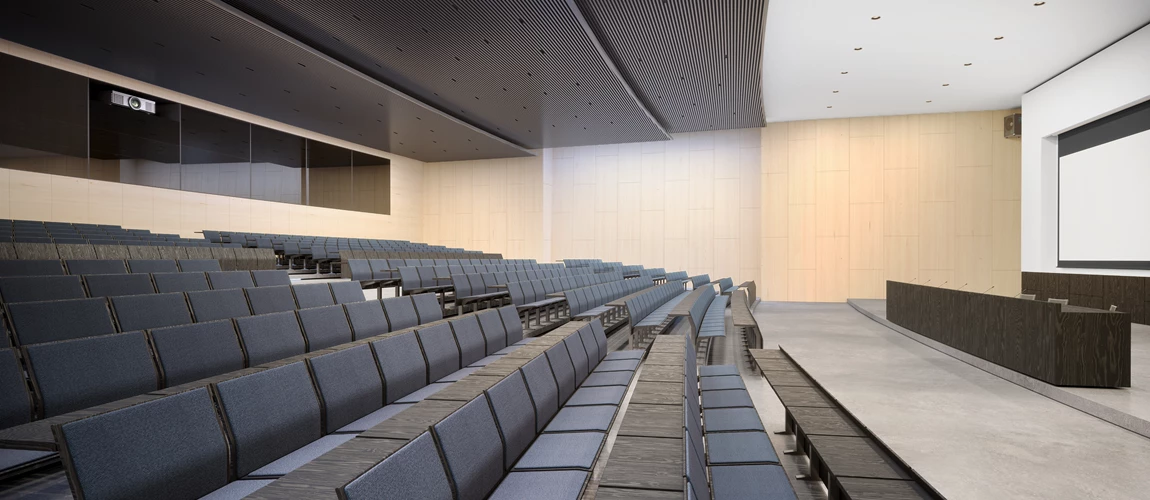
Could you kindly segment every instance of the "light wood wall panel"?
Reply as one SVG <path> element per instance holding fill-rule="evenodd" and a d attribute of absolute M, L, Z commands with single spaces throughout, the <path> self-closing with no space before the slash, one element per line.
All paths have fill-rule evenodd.
<path fill-rule="evenodd" d="M 859 118 L 769 124 L 761 133 L 761 297 L 770 300 L 811 301 L 840 301 L 850 298 L 884 298 L 887 278 L 1006 295 L 1016 295 L 1020 289 L 1020 143 L 1002 137 L 1002 117 L 1014 111 L 981 112 Z"/>

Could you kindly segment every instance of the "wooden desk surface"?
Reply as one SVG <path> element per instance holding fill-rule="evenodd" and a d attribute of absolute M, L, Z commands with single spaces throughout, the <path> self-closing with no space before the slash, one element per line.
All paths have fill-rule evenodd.
<path fill-rule="evenodd" d="M 810 407 L 833 408 L 838 407 L 823 395 L 820 391 L 814 388 L 804 387 L 781 386 L 779 387 L 773 387 L 781 402 L 788 407 Z"/>
<path fill-rule="evenodd" d="M 787 410 L 803 432 L 809 435 L 826 435 L 843 436 L 866 437 L 865 433 L 846 416 L 847 415 L 837 408 L 788 407 Z"/>
<path fill-rule="evenodd" d="M 892 464 L 886 453 L 868 438 L 818 435 L 809 435 L 808 439 L 826 463 L 829 470 L 837 476 L 843 476 L 882 479 L 913 479 L 908 474 Z"/>
<path fill-rule="evenodd" d="M 751 327 L 758 328 L 758 324 L 750 310 L 747 304 L 746 293 L 742 290 L 738 290 L 732 293 L 730 303 L 733 324 L 737 327 Z"/>
<path fill-rule="evenodd" d="M 413 439 L 426 430 L 463 406 L 467 402 L 459 401 L 424 400 L 400 412 L 391 418 L 360 434 L 356 439 L 363 438 L 373 438 L 409 440 Z"/>
<path fill-rule="evenodd" d="M 681 397 L 679 404 L 642 404 L 630 403 L 628 407 L 618 433 L 619 436 L 656 437 L 665 438 L 682 438 L 684 430 L 684 409 Z"/>
<path fill-rule="evenodd" d="M 853 498 L 873 498 L 887 500 L 926 500 L 934 498 L 921 487 L 913 481 L 903 481 L 848 477 L 837 477 L 836 479 L 842 488 Z"/>
<path fill-rule="evenodd" d="M 670 491 L 683 491 L 684 483 L 684 438 L 659 438 L 624 436 L 619 436 L 614 443 L 600 482 L 600 486 Z"/>
<path fill-rule="evenodd" d="M 681 379 L 678 383 L 648 382 L 638 382 L 631 397 L 630 402 L 633 404 L 648 404 L 677 405 L 681 404 L 684 396 L 684 383 Z"/>

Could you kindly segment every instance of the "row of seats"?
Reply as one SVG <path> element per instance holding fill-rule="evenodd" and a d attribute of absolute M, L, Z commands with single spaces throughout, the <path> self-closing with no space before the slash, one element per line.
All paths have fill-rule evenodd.
<path fill-rule="evenodd" d="M 14 404 L 1 405 L 0 428 L 31 422 L 30 415 L 43 419 L 149 392 L 348 343 L 442 319 L 441 311 L 432 296 L 394 297 L 381 301 L 365 301 L 262 314 L 26 346 L 19 351 L 25 365 L 15 373 L 28 373 L 32 398 L 17 397 L 26 386 L 21 375 L 4 389 Z M 7 361 L 16 360 L 14 350 L 4 350 L 2 355 Z M 34 406 L 19 404 L 21 399 L 30 399 Z"/>
<path fill-rule="evenodd" d="M 453 274 L 460 274 L 528 271 L 553 270 L 562 270 L 561 266 L 549 264 L 510 264 L 503 261 L 485 261 L 475 260 L 465 263 L 456 259 L 349 259 L 341 268 L 342 277 L 361 282 L 400 280 L 398 269 L 405 267 L 432 267 L 436 277 L 448 277 Z M 589 270 L 582 270 L 571 274 L 589 274 Z M 475 265 L 469 262 L 480 262 Z"/>
<path fill-rule="evenodd" d="M 249 275 L 246 287 L 186 292 L 154 293 L 5 304 L 14 345 L 28 345 L 121 332 L 126 332 L 261 314 L 290 304 L 299 309 L 362 301 L 366 299 L 356 283 L 348 282 L 252 287 Z M 148 275 L 126 275 L 147 279 Z"/>
<path fill-rule="evenodd" d="M 661 332 L 675 319 L 669 315 L 672 309 L 691 292 L 684 291 L 682 282 L 673 282 L 669 281 L 625 301 L 631 333 L 631 346 L 637 346 L 644 345 L 648 338 Z"/>
<path fill-rule="evenodd" d="M 609 302 L 638 292 L 654 286 L 653 280 L 648 277 L 639 277 L 565 291 L 564 295 L 568 306 L 570 317 L 583 319 L 598 318 L 605 323 L 614 323 L 621 314 L 620 308 L 605 305 Z"/>
<path fill-rule="evenodd" d="M 444 379 L 458 380 L 460 368 L 488 359 L 488 354 L 500 351 L 522 331 L 506 331 L 498 311 L 493 310 L 392 333 L 368 341 L 352 343 L 335 350 L 306 356 L 303 360 L 245 375 L 126 408 L 61 425 L 57 434 L 73 491 L 85 498 L 122 497 L 145 498 L 195 498 L 212 493 L 219 498 L 237 498 L 252 492 L 355 437 L 450 384 Z M 109 434 L 108 428 L 125 430 Z"/>
<path fill-rule="evenodd" d="M 496 271 L 490 266 L 485 266 L 421 266 L 419 267 L 399 267 L 398 272 L 401 286 L 404 291 L 415 291 L 441 288 L 445 286 L 443 282 L 455 275 L 463 274 L 488 273 L 493 274 L 497 284 L 503 284 L 522 281 L 582 277 L 597 279 L 617 280 L 623 277 L 619 274 L 595 274 L 587 272 L 573 272 L 562 269 L 532 269 L 512 271 Z"/>
<path fill-rule="evenodd" d="M 678 271 L 674 272 L 665 274 L 665 278 L 667 282 L 678 281 L 685 281 L 689 279 L 688 275 L 686 271 Z"/>
<path fill-rule="evenodd" d="M 711 280 L 707 274 L 694 276 L 689 278 L 691 280 L 693 289 L 700 288 L 711 284 Z"/>
<path fill-rule="evenodd" d="M 0 278 L 0 302 L 7 303 L 58 300 L 81 298 L 213 290 L 267 286 L 285 286 L 291 284 L 288 275 L 280 271 L 217 271 L 213 272 L 200 272 L 136 274 L 94 274 L 62 276 L 29 276 Z M 346 288 L 358 289 L 358 285 L 344 281 L 350 285 L 339 285 L 341 291 Z M 253 277 L 252 273 L 268 273 Z"/>
<path fill-rule="evenodd" d="M 218 246 L 205 247 L 191 246 L 140 246 L 101 244 L 4 243 L 0 243 L 0 262 L 6 261 L 53 260 L 61 261 L 82 260 L 217 260 L 222 270 L 248 270 L 275 269 L 275 256 L 270 250 L 238 248 Z M 15 268 L 20 263 L 7 263 L 8 268 Z"/>
<path fill-rule="evenodd" d="M 175 260 L 153 259 L 69 259 L 64 261 L 56 260 L 0 260 L 0 277 L 19 276 L 41 276 L 99 274 L 161 273 L 223 271 L 219 263 L 216 259 L 189 259 Z"/>

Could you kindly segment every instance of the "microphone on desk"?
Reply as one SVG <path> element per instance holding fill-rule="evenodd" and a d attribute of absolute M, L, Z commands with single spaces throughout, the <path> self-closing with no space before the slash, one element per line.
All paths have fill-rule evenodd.
<path fill-rule="evenodd" d="M 969 284 L 970 283 L 963 283 L 965 284 L 961 286 L 957 289 L 955 290 L 962 290 L 962 288 L 963 288 Z"/>
<path fill-rule="evenodd" d="M 991 290 L 995 288 L 996 287 L 992 285 L 992 286 L 983 292 L 981 293 L 985 294 L 989 292 Z"/>

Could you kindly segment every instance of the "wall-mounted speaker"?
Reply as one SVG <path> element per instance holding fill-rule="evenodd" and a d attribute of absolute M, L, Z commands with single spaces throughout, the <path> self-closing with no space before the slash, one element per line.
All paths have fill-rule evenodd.
<path fill-rule="evenodd" d="M 1019 113 L 1015 113 L 1004 117 L 1004 138 L 1021 138 L 1022 132 L 1022 115 Z"/>

